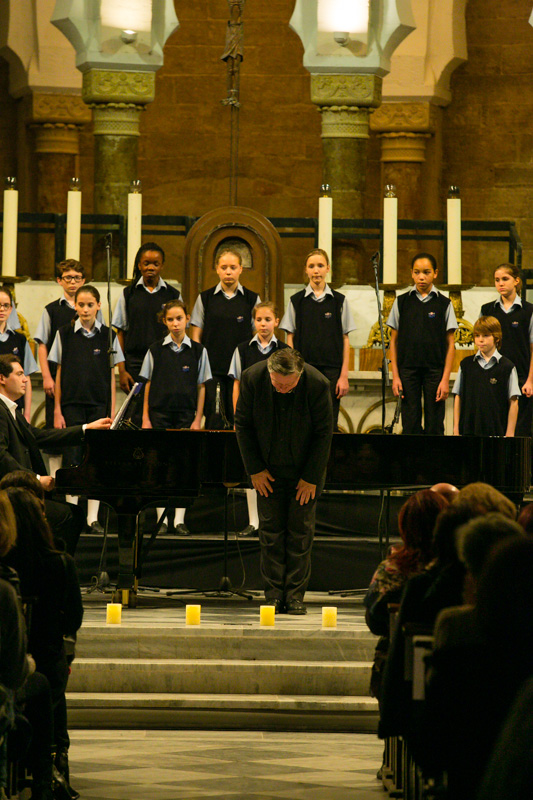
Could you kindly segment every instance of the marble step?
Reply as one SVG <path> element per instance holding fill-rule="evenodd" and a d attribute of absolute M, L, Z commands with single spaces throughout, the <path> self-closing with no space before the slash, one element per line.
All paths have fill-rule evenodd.
<path fill-rule="evenodd" d="M 365 696 L 247 694 L 155 693 L 88 693 L 67 692 L 69 728 L 122 729 L 147 729 L 151 728 L 188 729 L 311 730 L 373 732 L 377 729 L 378 707 L 376 699 Z"/>
<path fill-rule="evenodd" d="M 376 637 L 366 631 L 343 629 L 323 631 L 319 628 L 310 630 L 281 628 L 267 629 L 234 626 L 211 628 L 202 626 L 198 628 L 182 626 L 148 628 L 143 626 L 113 627 L 103 625 L 84 625 L 78 634 L 77 656 L 87 658 L 99 658 L 216 659 L 254 659 L 289 661 L 305 660 L 337 662 L 352 661 L 373 661 Z"/>
<path fill-rule="evenodd" d="M 73 662 L 69 685 L 69 692 L 180 693 L 247 694 L 364 696 L 368 694 L 371 668 L 371 662 L 349 661 L 326 663 L 319 661 L 243 660 L 239 659 L 141 659 L 109 658 L 78 658 Z"/>

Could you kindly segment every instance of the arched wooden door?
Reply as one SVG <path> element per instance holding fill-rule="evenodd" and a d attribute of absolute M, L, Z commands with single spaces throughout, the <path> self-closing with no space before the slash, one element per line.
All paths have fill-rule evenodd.
<path fill-rule="evenodd" d="M 241 281 L 243 285 L 259 294 L 262 300 L 274 300 L 281 315 L 283 308 L 283 286 L 281 264 L 281 240 L 277 231 L 266 217 L 249 208 L 228 206 L 216 209 L 207 213 L 196 222 L 187 235 L 185 251 L 183 294 L 189 309 L 193 307 L 195 300 L 201 291 L 215 285 L 218 281 L 215 266 L 218 253 L 226 247 L 231 247 L 240 251 L 243 261 L 243 270 Z"/>

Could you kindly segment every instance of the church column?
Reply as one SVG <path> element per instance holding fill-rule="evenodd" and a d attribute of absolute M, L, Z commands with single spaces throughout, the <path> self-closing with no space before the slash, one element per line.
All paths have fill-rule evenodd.
<path fill-rule="evenodd" d="M 35 157 L 35 170 L 33 180 L 36 192 L 37 210 L 42 213 L 66 212 L 67 193 L 70 179 L 78 174 L 79 133 L 84 124 L 90 122 L 91 116 L 90 112 L 79 97 L 74 95 L 55 95 L 34 92 L 25 99 L 25 114 L 26 122 L 32 133 L 32 147 Z M 55 263 L 54 238 L 52 234 L 48 235 L 40 234 L 36 239 L 34 252 L 36 256 L 24 273 L 42 279 L 53 279 Z"/>
<path fill-rule="evenodd" d="M 94 213 L 127 215 L 127 198 L 130 182 L 138 177 L 137 162 L 140 116 L 146 105 L 154 100 L 155 94 L 155 72 L 119 71 L 91 69 L 83 74 L 83 99 L 93 110 L 95 146 L 94 155 Z M 104 279 L 106 270 L 105 255 L 101 239 L 95 243 L 94 272 L 97 279 Z M 115 252 L 112 267 L 114 277 L 125 277 L 118 275 L 118 260 Z"/>
<path fill-rule="evenodd" d="M 398 198 L 398 217 L 405 219 L 418 219 L 434 217 L 429 198 L 439 196 L 435 186 L 440 170 L 440 156 L 435 147 L 428 147 L 435 138 L 441 111 L 429 102 L 395 103 L 384 103 L 373 114 L 370 121 L 370 129 L 377 134 L 381 141 L 381 185 L 383 189 L 388 184 L 395 185 Z M 409 264 L 412 245 L 410 249 L 400 241 L 398 253 L 399 283 L 410 280 Z"/>
<path fill-rule="evenodd" d="M 382 78 L 374 74 L 311 74 L 311 100 L 317 105 L 322 116 L 322 136 L 324 159 L 324 182 L 331 186 L 335 216 L 341 218 L 362 218 L 364 214 L 364 199 L 370 111 L 381 103 Z M 338 240 L 334 256 L 334 278 L 337 285 L 357 280 L 356 261 L 353 257 L 353 242 Z"/>

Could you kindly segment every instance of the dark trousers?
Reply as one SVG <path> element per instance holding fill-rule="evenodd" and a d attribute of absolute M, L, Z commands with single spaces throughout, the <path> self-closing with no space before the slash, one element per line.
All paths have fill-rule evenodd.
<path fill-rule="evenodd" d="M 403 388 L 402 411 L 402 426 L 404 434 L 413 434 L 444 435 L 445 400 L 436 401 L 437 388 L 442 378 L 442 369 L 414 368 L 416 369 L 400 368 L 399 372 Z M 424 400 L 424 426 L 422 426 L 422 396 Z"/>
<path fill-rule="evenodd" d="M 333 417 L 333 430 L 338 432 L 338 419 L 340 407 L 340 399 L 336 395 L 336 388 L 337 382 L 340 376 L 340 369 L 334 368 L 327 368 L 317 367 L 322 374 L 327 378 L 330 383 L 330 392 L 332 401 Z"/>
<path fill-rule="evenodd" d="M 259 537 L 261 550 L 260 567 L 265 589 L 266 600 L 302 600 L 309 582 L 311 569 L 311 552 L 314 535 L 317 497 L 303 506 L 296 502 L 296 487 L 300 477 L 292 470 L 268 468 L 275 479 L 273 486 L 273 493 L 266 498 L 258 493 Z"/>
<path fill-rule="evenodd" d="M 206 389 L 204 409 L 205 419 L 205 428 L 212 430 L 219 430 L 233 427 L 234 420 L 233 405 L 233 391 L 234 379 L 226 375 L 227 376 L 216 376 L 205 384 Z M 220 390 L 218 395 L 219 401 L 219 406 L 217 411 L 217 385 Z"/>
<path fill-rule="evenodd" d="M 47 678 L 50 685 L 53 715 L 53 745 L 58 750 L 68 750 L 70 742 L 67 725 L 67 710 L 65 693 L 69 674 L 69 669 L 65 655 L 61 653 L 54 659 L 50 658 L 44 659 L 37 658 L 37 669 Z"/>
<path fill-rule="evenodd" d="M 144 391 L 144 381 L 143 386 L 138 395 L 132 400 L 132 404 L 130 407 L 130 413 L 128 415 L 131 420 L 131 422 L 139 428 L 142 428 L 143 405 Z M 145 357 L 139 358 L 127 355 L 125 360 L 126 370 L 132 377 L 135 383 L 139 380 L 139 374 L 144 358 Z"/>
<path fill-rule="evenodd" d="M 533 408 L 533 398 L 529 398 L 522 394 L 521 393 L 518 403 L 518 417 L 515 432 L 515 436 L 530 437 L 532 434 Z M 519 384 L 520 390 L 526 381 L 526 378 L 519 376 Z"/>
<path fill-rule="evenodd" d="M 171 429 L 190 428 L 195 416 L 195 412 L 190 410 L 172 411 L 164 411 L 157 409 L 149 409 L 150 420 L 154 429 Z"/>
<path fill-rule="evenodd" d="M 108 410 L 104 404 L 100 405 L 80 405 L 68 404 L 61 406 L 62 413 L 67 427 L 81 425 L 92 422 L 100 418 L 107 416 Z M 83 451 L 83 446 L 73 446 L 63 448 L 63 467 L 78 466 L 81 462 Z"/>
<path fill-rule="evenodd" d="M 69 503 L 45 498 L 45 514 L 52 531 L 56 545 L 61 551 L 63 542 L 66 552 L 73 556 L 80 536 L 85 527 L 86 521 L 85 513 L 76 505 Z"/>

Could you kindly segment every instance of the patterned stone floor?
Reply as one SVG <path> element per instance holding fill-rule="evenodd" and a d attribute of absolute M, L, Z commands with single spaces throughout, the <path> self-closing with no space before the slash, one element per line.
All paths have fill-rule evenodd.
<path fill-rule="evenodd" d="M 382 744 L 371 734 L 185 731 L 79 731 L 71 732 L 71 781 L 84 800 L 196 800 L 203 798 L 242 800 L 367 800 L 376 800 L 384 795 L 380 783 L 375 779 L 381 762 Z"/>

